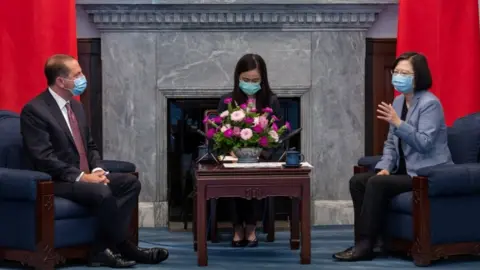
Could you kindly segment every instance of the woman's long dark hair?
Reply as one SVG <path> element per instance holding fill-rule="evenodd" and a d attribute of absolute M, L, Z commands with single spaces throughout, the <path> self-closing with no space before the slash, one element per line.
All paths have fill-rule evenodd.
<path fill-rule="evenodd" d="M 260 87 L 261 85 L 261 90 L 257 92 L 255 96 L 256 100 L 256 106 L 259 111 L 264 108 L 270 106 L 270 101 L 273 94 L 269 85 L 266 65 L 264 59 L 260 55 L 256 54 L 246 54 L 240 58 L 236 66 L 234 74 L 234 87 L 232 97 L 239 105 L 247 102 L 248 96 L 239 88 L 239 78 L 241 73 L 250 71 L 256 69 L 259 71 L 261 78 Z"/>

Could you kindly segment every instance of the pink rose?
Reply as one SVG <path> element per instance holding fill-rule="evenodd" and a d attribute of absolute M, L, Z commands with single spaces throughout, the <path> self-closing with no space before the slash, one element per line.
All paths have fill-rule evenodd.
<path fill-rule="evenodd" d="M 236 136 L 240 136 L 241 130 L 239 127 L 234 127 L 233 130 L 233 135 Z"/>
<path fill-rule="evenodd" d="M 207 135 L 206 133 L 207 138 L 211 139 L 215 134 L 216 132 L 216 130 L 212 128 L 210 128 L 209 130 L 208 128 Z"/>
<path fill-rule="evenodd" d="M 222 118 L 219 116 L 218 116 L 213 119 L 216 124 L 218 124 L 222 123 Z"/>
<path fill-rule="evenodd" d="M 225 98 L 224 100 L 224 104 L 230 104 L 232 102 L 232 98 Z"/>
<path fill-rule="evenodd" d="M 253 133 L 251 129 L 249 128 L 245 128 L 240 131 L 240 137 L 244 140 L 249 140 L 253 135 Z"/>
<path fill-rule="evenodd" d="M 291 130 L 291 126 L 289 122 L 287 121 L 286 121 L 285 125 L 288 130 Z"/>
<path fill-rule="evenodd" d="M 246 117 L 244 121 L 245 124 L 251 124 L 255 121 L 250 117 Z"/>
<path fill-rule="evenodd" d="M 265 147 L 269 146 L 268 145 L 268 138 L 264 136 L 260 138 L 259 141 L 260 146 Z"/>
<path fill-rule="evenodd" d="M 257 112 L 257 109 L 255 108 L 251 108 L 251 112 Z"/>
<path fill-rule="evenodd" d="M 229 128 L 230 129 L 225 130 L 223 133 L 226 138 L 229 138 L 233 136 L 233 130 Z"/>
<path fill-rule="evenodd" d="M 268 119 L 264 116 L 260 116 L 262 117 L 259 117 L 259 122 L 258 124 L 263 128 L 267 127 L 269 122 L 268 123 Z"/>
<path fill-rule="evenodd" d="M 257 133 L 262 133 L 264 129 L 259 125 L 255 125 L 253 128 L 253 131 Z"/>
<path fill-rule="evenodd" d="M 278 132 L 278 127 L 275 122 L 274 124 L 273 122 L 272 126 L 272 130 L 276 132 L 277 130 Z"/>
<path fill-rule="evenodd" d="M 272 108 L 268 107 L 265 107 L 262 111 L 266 113 L 272 113 L 273 112 Z"/>
<path fill-rule="evenodd" d="M 246 104 L 242 104 L 241 103 L 240 108 L 244 110 L 247 109 L 247 105 Z"/>

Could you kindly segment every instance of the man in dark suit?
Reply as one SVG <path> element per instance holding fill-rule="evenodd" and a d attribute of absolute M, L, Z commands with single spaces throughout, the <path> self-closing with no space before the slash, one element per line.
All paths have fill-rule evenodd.
<path fill-rule="evenodd" d="M 77 61 L 73 57 L 66 55 L 54 55 L 47 60 L 44 70 L 48 85 L 47 89 L 25 105 L 21 113 L 21 130 L 25 146 L 36 169 L 51 175 L 54 181 L 55 195 L 71 200 L 95 211 L 98 215 L 99 229 L 98 237 L 89 260 L 89 266 L 132 267 L 136 262 L 154 264 L 167 259 L 168 251 L 160 248 L 142 249 L 127 241 L 128 226 L 131 214 L 137 203 L 141 187 L 140 183 L 136 177 L 130 174 L 110 173 L 102 169 L 99 152 L 91 136 L 84 110 L 82 104 L 71 97 L 81 95 L 86 88 L 87 82 Z"/>

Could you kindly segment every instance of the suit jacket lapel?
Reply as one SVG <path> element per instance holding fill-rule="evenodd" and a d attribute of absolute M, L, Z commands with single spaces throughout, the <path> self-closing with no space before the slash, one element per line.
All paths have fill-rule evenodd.
<path fill-rule="evenodd" d="M 54 118 L 61 127 L 62 129 L 66 134 L 66 135 L 75 147 L 75 143 L 73 137 L 64 117 L 57 103 L 53 97 L 48 91 L 48 88 L 47 90 L 44 94 L 44 99 L 46 103 L 48 106 L 49 110 Z"/>
<path fill-rule="evenodd" d="M 421 92 L 420 94 L 415 94 L 413 98 L 407 113 L 406 117 L 405 122 L 409 122 L 408 121 L 410 118 L 418 103 L 418 99 L 419 100 L 421 96 Z"/>

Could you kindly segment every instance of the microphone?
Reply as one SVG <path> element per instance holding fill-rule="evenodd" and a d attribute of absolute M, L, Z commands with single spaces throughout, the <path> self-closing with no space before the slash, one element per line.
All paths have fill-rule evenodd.
<path fill-rule="evenodd" d="M 285 142 L 289 140 L 298 134 L 302 131 L 302 128 L 299 128 L 291 132 L 281 139 L 280 139 L 278 143 L 281 144 L 284 142 Z"/>
<path fill-rule="evenodd" d="M 207 139 L 208 139 L 206 135 L 202 130 L 198 129 L 197 129 L 194 131 L 203 137 Z"/>

